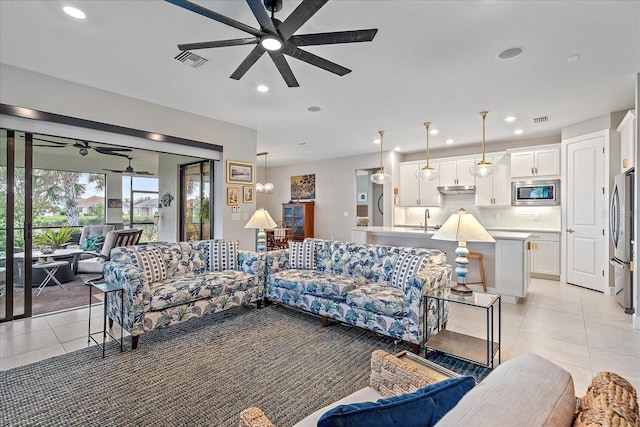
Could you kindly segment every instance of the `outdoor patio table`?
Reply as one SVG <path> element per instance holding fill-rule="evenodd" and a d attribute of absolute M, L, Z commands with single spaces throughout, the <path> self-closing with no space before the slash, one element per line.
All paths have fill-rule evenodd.
<path fill-rule="evenodd" d="M 38 287 L 36 291 L 36 295 L 40 295 L 44 287 L 52 280 L 64 290 L 64 288 L 60 282 L 55 276 L 55 274 L 61 266 L 69 265 L 67 261 L 55 261 L 43 264 L 34 263 L 31 268 L 42 269 L 46 272 L 46 277 L 42 281 Z"/>

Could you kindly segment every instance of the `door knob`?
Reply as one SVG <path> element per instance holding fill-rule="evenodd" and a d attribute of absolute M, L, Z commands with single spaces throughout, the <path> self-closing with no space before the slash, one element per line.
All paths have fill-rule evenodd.
<path fill-rule="evenodd" d="M 572 233 L 576 232 L 572 229 L 567 229 L 567 232 Z"/>

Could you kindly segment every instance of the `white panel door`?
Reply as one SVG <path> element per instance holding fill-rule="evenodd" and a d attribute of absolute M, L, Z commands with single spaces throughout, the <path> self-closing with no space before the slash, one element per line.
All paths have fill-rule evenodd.
<path fill-rule="evenodd" d="M 603 292 L 607 284 L 605 275 L 605 271 L 608 267 L 607 260 L 605 256 L 605 241 L 604 228 L 607 206 L 604 193 L 604 150 L 605 134 L 598 134 L 570 140 L 567 144 L 567 193 L 566 197 L 567 215 L 567 282 L 576 285 Z"/>

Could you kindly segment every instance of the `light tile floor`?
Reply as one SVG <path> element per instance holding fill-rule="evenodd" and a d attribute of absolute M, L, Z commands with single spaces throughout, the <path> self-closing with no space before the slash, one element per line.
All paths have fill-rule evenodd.
<path fill-rule="evenodd" d="M 640 391 L 640 331 L 632 328 L 632 316 L 625 314 L 614 298 L 592 291 L 555 281 L 532 279 L 527 298 L 516 304 L 502 303 L 502 362 L 530 351 L 552 360 L 572 373 L 577 396 L 583 396 L 593 376 L 600 371 L 613 371 L 626 378 Z M 80 349 L 87 346 L 87 333 L 88 307 L 0 324 L 0 371 Z M 484 317 L 484 311 L 453 303 L 448 328 L 480 337 L 486 333 Z M 102 326 L 102 305 L 92 307 L 92 331 L 100 331 Z M 116 326 L 113 331 L 120 333 Z"/>

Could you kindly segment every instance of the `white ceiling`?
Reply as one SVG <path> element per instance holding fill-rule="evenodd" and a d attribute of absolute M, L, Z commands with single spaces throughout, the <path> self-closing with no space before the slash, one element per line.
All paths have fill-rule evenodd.
<path fill-rule="evenodd" d="M 238 81 L 228 78 L 253 46 L 241 46 L 195 51 L 210 61 L 196 70 L 173 59 L 182 43 L 245 37 L 249 35 L 163 1 L 0 0 L 0 62 L 174 108 L 258 129 L 258 151 L 269 151 L 269 166 L 375 152 L 380 148 L 372 143 L 379 129 L 386 129 L 384 149 L 399 147 L 403 153 L 425 150 L 424 121 L 429 120 L 440 133 L 429 138 L 432 150 L 444 147 L 446 138 L 453 138 L 455 145 L 480 144 L 482 121 L 478 112 L 487 109 L 487 150 L 493 142 L 558 135 L 563 127 L 613 111 L 634 108 L 636 73 L 640 72 L 640 1 L 369 1 L 331 0 L 295 34 L 374 28 L 380 29 L 373 42 L 309 47 L 304 49 L 354 70 L 342 78 L 287 56 L 300 88 L 288 88 L 266 54 Z M 257 23 L 246 3 L 239 0 L 217 1 L 193 0 L 200 5 L 257 28 Z M 88 18 L 81 22 L 65 16 L 60 9 L 69 3 L 86 11 Z M 524 47 L 524 54 L 509 60 L 497 60 L 497 53 L 512 46 Z M 276 17 L 284 20 L 300 1 L 287 0 Z M 549 115 L 549 123 L 532 125 L 530 118 Z M 257 93 L 255 86 L 266 83 L 272 89 L 267 93 Z M 507 114 L 519 117 L 514 123 L 504 123 Z M 321 112 L 308 112 L 309 106 L 320 106 Z M 512 133 L 517 127 L 525 131 L 520 137 Z M 571 55 L 580 55 L 577 62 L 568 62 Z"/>

